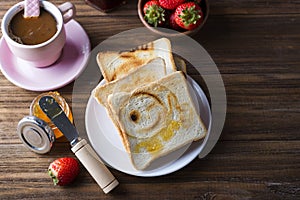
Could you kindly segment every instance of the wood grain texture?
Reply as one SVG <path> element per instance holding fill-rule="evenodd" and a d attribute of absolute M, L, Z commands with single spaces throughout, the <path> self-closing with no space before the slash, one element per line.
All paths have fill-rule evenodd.
<path fill-rule="evenodd" d="M 292 200 L 300 198 L 300 81 L 300 1 L 262 0 L 247 1 L 243 0 L 210 0 L 210 15 L 203 29 L 193 38 L 206 49 L 218 67 L 224 82 L 227 98 L 227 115 L 222 135 L 212 152 L 203 159 L 196 159 L 181 170 L 161 177 L 149 178 L 134 177 L 112 169 L 120 184 L 112 193 L 105 195 L 83 167 L 78 177 L 73 184 L 67 187 L 54 187 L 46 172 L 48 166 L 54 159 L 65 156 L 74 157 L 66 140 L 62 138 L 57 141 L 49 154 L 39 155 L 27 150 L 20 141 L 16 133 L 17 122 L 24 116 L 29 114 L 29 106 L 34 97 L 41 93 L 21 89 L 11 83 L 0 72 L 0 199 L 133 199 L 185 199 L 189 200 L 216 199 L 285 199 Z M 137 0 L 129 1 L 111 13 L 102 13 L 85 4 L 84 0 L 70 0 L 77 8 L 77 20 L 87 32 L 93 47 L 113 35 L 129 29 L 143 27 L 137 15 Z M 72 100 L 82 98 L 86 93 L 73 94 L 74 82 L 58 90 L 72 106 Z M 15 0 L 0 1 L 0 20 L 8 8 L 19 1 Z M 202 85 L 201 77 L 196 69 L 191 67 L 187 72 Z M 79 127 L 84 127 L 84 119 L 80 118 L 76 122 Z M 59 0 L 51 0 L 58 5 L 65 1 Z M 85 107 L 85 103 L 78 103 L 76 107 Z"/>

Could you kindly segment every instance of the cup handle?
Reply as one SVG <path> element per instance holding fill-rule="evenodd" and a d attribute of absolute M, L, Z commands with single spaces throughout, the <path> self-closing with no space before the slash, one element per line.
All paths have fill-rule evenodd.
<path fill-rule="evenodd" d="M 64 23 L 68 23 L 71 19 L 75 17 L 76 13 L 76 9 L 74 5 L 70 2 L 66 2 L 58 6 L 58 9 L 61 11 L 63 18 Z"/>

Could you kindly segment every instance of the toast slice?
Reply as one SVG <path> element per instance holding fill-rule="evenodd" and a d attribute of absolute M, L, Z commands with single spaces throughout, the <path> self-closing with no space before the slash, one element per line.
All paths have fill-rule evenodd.
<path fill-rule="evenodd" d="M 106 82 L 110 82 L 118 79 L 127 75 L 131 71 L 147 63 L 151 60 L 158 57 L 163 58 L 165 62 L 166 66 L 166 70 L 167 74 L 171 73 L 176 71 L 176 66 L 173 57 L 170 41 L 166 38 L 163 38 L 156 40 L 144 45 L 140 46 L 135 49 L 130 51 L 116 52 L 115 51 L 99 52 L 96 59 L 99 67 Z"/>
<path fill-rule="evenodd" d="M 107 83 L 103 85 L 99 85 L 92 91 L 92 95 L 98 102 L 99 103 L 106 107 L 107 107 L 107 99 L 109 95 L 113 93 L 122 91 L 124 92 L 128 92 L 144 84 L 145 84 L 158 80 L 166 75 L 166 69 L 164 61 L 162 58 L 156 58 L 151 60 L 147 63 L 139 68 L 138 68 L 134 70 L 126 76 L 123 77 L 117 80 L 112 81 Z"/>
<path fill-rule="evenodd" d="M 115 117 L 112 113 L 108 104 L 108 96 L 114 93 L 122 92 L 129 92 L 134 89 L 141 86 L 152 82 L 158 80 L 166 75 L 166 72 L 164 60 L 161 58 L 156 58 L 151 60 L 146 64 L 137 69 L 130 73 L 126 76 L 103 85 L 98 85 L 92 92 L 92 96 L 96 99 L 98 103 L 104 106 L 106 110 L 108 115 L 112 120 L 112 121 L 118 129 L 119 125 L 115 118 Z M 121 136 L 123 140 L 123 136 L 121 135 Z"/>
<path fill-rule="evenodd" d="M 174 151 L 193 141 L 199 140 L 205 136 L 207 132 L 206 128 L 195 109 L 192 99 L 189 94 L 186 79 L 183 73 L 178 71 L 164 77 L 159 80 L 143 86 L 131 91 L 122 91 L 108 95 L 108 102 L 112 113 L 118 123 L 118 129 L 123 138 L 124 145 L 131 158 L 134 167 L 139 170 L 144 170 L 156 159 Z"/>

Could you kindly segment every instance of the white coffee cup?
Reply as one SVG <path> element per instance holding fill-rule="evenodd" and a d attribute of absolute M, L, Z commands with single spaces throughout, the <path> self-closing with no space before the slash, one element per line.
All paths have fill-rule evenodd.
<path fill-rule="evenodd" d="M 32 45 L 21 44 L 15 41 L 10 37 L 9 30 L 9 24 L 12 18 L 19 12 L 24 9 L 24 1 L 16 4 L 9 9 L 4 16 L 2 20 L 1 28 L 3 36 L 9 48 L 14 55 L 19 58 L 29 63 L 35 67 L 46 67 L 51 65 L 60 58 L 61 53 L 66 41 L 66 36 L 64 24 L 69 22 L 73 18 L 75 17 L 76 10 L 74 5 L 70 2 L 66 2 L 58 6 L 55 5 L 47 1 L 40 1 L 40 6 L 50 13 L 55 19 L 57 23 L 57 32 L 48 40 L 40 44 Z"/>

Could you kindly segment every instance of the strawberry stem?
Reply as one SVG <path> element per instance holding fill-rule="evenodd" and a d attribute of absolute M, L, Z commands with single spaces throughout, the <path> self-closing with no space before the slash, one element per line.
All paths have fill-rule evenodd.
<path fill-rule="evenodd" d="M 197 22 L 201 17 L 201 16 L 195 6 L 191 6 L 193 7 L 186 8 L 181 12 L 183 13 L 179 15 L 179 16 L 182 20 L 185 25 L 196 24 Z"/>
<path fill-rule="evenodd" d="M 151 5 L 153 6 L 149 6 L 149 8 L 148 8 L 144 17 L 146 21 L 150 24 L 154 25 L 156 27 L 164 21 L 165 21 L 164 14 L 164 8 L 163 10 L 160 6 L 156 5 Z"/>
<path fill-rule="evenodd" d="M 59 181 L 57 177 L 53 174 L 51 169 L 48 169 L 48 173 L 51 178 L 52 178 L 54 186 L 55 185 L 57 185 Z"/>

